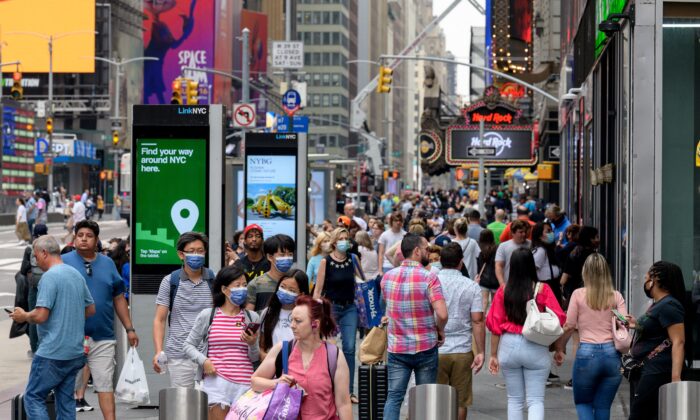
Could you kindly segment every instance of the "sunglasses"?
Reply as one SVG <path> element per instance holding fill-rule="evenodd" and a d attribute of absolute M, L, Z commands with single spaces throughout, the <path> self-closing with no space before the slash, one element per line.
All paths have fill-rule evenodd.
<path fill-rule="evenodd" d="M 86 273 L 88 276 L 92 276 L 93 272 L 92 267 L 90 262 L 84 262 L 84 265 Z"/>

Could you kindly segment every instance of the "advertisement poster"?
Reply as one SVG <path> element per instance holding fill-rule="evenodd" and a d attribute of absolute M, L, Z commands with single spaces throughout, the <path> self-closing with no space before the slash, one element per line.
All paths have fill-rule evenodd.
<path fill-rule="evenodd" d="M 206 190 L 203 186 L 207 185 L 207 160 L 206 141 L 202 139 L 137 139 L 135 151 L 136 182 L 135 195 L 136 212 L 134 220 L 138 220 L 135 227 L 134 256 L 136 264 L 182 264 L 177 255 L 176 244 L 181 233 L 191 231 L 205 232 L 207 215 Z"/>
<path fill-rule="evenodd" d="M 237 186 L 235 199 L 236 203 L 236 230 L 243 230 L 245 226 L 245 215 L 244 210 L 245 206 L 244 191 L 244 171 L 239 169 L 236 173 Z"/>
<path fill-rule="evenodd" d="M 321 225 L 325 217 L 326 200 L 325 177 L 325 173 L 322 171 L 311 171 L 311 178 L 309 186 L 310 193 L 309 194 L 309 223 L 317 225 Z"/>
<path fill-rule="evenodd" d="M 168 1 L 152 0 L 144 0 L 144 6 L 146 18 L 144 22 L 144 56 L 157 57 L 159 61 L 144 61 L 144 104 L 170 104 L 171 82 L 181 74 L 181 66 L 214 68 L 214 2 L 207 0 L 172 0 Z M 199 83 L 200 104 L 206 102 L 208 87 L 213 84 L 208 74 L 203 72 L 185 72 L 184 76 Z"/>
<path fill-rule="evenodd" d="M 296 156 L 248 155 L 246 159 L 246 224 L 256 223 L 263 228 L 266 238 L 276 234 L 286 234 L 296 240 L 296 204 L 297 196 L 296 173 Z"/>

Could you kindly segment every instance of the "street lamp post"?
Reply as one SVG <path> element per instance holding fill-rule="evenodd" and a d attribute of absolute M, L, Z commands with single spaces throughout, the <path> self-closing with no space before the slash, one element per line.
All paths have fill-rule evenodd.
<path fill-rule="evenodd" d="M 157 61 L 160 59 L 156 57 L 149 57 L 141 56 L 128 59 L 115 60 L 99 57 L 89 57 L 95 60 L 107 63 L 116 67 L 115 90 L 115 100 L 113 120 L 117 122 L 121 121 L 120 110 L 120 82 L 122 74 L 121 69 L 124 65 L 140 61 Z M 114 164 L 115 174 L 113 177 L 113 192 L 115 196 L 119 194 L 119 172 L 117 169 L 119 165 L 119 149 L 114 145 L 113 153 L 114 155 Z M 118 209 L 116 209 L 116 200 L 112 196 L 113 208 L 113 213 L 116 217 L 118 214 Z"/>
<path fill-rule="evenodd" d="M 16 31 L 18 32 L 9 32 L 5 35 L 25 35 L 37 37 L 43 39 L 48 42 L 49 62 L 49 67 L 48 106 L 48 118 L 53 118 L 53 112 L 52 102 L 53 96 L 53 42 L 60 39 L 68 36 L 84 34 L 98 34 L 98 31 L 88 30 L 81 30 L 79 31 L 74 31 L 57 34 L 47 35 L 42 33 L 34 32 Z M 48 181 L 48 192 L 51 196 L 53 193 L 53 160 L 49 166 Z M 53 137 L 52 133 L 48 133 L 48 153 L 44 153 L 47 159 L 49 158 L 53 159 L 52 137 Z M 52 205 L 55 206 L 55 203 L 52 199 Z"/>

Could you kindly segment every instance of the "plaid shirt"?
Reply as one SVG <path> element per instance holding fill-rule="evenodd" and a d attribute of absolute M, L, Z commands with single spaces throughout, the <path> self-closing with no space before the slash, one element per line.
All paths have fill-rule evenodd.
<path fill-rule="evenodd" d="M 438 277 L 426 270 L 415 261 L 404 260 L 400 266 L 387 272 L 382 279 L 381 283 L 382 295 L 386 303 L 386 314 L 389 318 L 388 335 L 388 351 L 392 353 L 405 354 L 413 354 L 429 350 L 437 345 L 437 329 L 432 306 L 433 302 L 444 299 Z"/>

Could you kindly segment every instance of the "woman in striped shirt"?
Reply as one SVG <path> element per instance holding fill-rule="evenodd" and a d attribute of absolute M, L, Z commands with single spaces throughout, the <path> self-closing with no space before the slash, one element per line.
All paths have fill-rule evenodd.
<path fill-rule="evenodd" d="M 233 403 L 249 389 L 253 372 L 253 363 L 259 359 L 258 334 L 259 316 L 254 312 L 243 309 L 246 302 L 247 290 L 244 273 L 239 267 L 227 266 L 217 273 L 212 290 L 214 307 L 200 312 L 184 346 L 185 353 L 200 366 L 199 378 L 204 373 L 202 390 L 208 394 L 209 410 L 209 419 L 224 419 Z"/>

